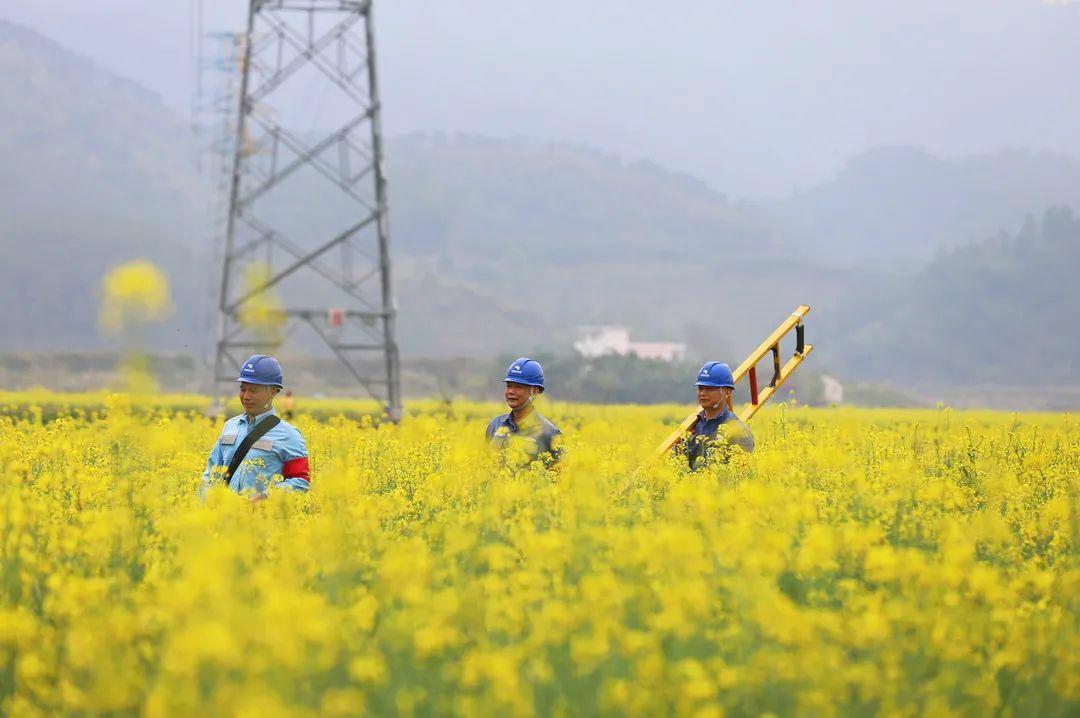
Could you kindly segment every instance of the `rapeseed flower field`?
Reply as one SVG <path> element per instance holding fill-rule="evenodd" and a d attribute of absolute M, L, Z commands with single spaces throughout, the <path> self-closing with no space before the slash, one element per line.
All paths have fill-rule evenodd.
<path fill-rule="evenodd" d="M 252 504 L 219 489 L 199 499 L 200 473 L 220 426 L 198 413 L 195 398 L 68 397 L 40 393 L 0 396 L 0 713 L 9 716 L 98 715 L 132 716 L 577 715 L 800 716 L 1075 716 L 1080 711 L 1080 433 L 1073 417 L 982 412 L 768 408 L 754 420 L 758 451 L 692 474 L 678 461 L 649 461 L 651 449 L 684 414 L 683 407 L 600 407 L 556 404 L 543 409 L 564 431 L 567 458 L 562 473 L 520 468 L 482 444 L 483 428 L 498 406 L 466 403 L 413 405 L 401 426 L 376 425 L 348 402 L 307 402 L 295 419 L 311 450 L 312 491 Z"/>

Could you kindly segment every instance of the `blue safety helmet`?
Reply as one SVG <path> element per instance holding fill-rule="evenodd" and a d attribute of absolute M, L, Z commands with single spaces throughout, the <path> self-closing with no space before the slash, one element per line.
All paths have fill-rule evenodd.
<path fill-rule="evenodd" d="M 697 386 L 734 388 L 734 384 L 733 375 L 729 366 L 723 362 L 710 361 L 703 365 L 698 375 L 695 385 Z"/>
<path fill-rule="evenodd" d="M 281 366 L 275 358 L 267 355 L 258 354 L 250 356 L 242 366 L 238 378 L 234 381 L 245 383 L 283 388 L 283 376 Z"/>
<path fill-rule="evenodd" d="M 509 366 L 506 372 L 505 381 L 525 385 L 539 387 L 543 392 L 544 388 L 544 377 L 541 364 L 535 360 L 523 357 L 516 360 Z"/>

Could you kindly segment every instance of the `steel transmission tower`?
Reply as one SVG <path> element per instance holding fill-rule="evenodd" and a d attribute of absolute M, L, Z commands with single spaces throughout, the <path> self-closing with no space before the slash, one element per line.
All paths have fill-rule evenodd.
<path fill-rule="evenodd" d="M 193 127 L 200 149 L 198 160 L 199 168 L 210 191 L 206 205 L 205 230 L 212 239 L 216 260 L 223 247 L 230 207 L 229 202 L 236 148 L 236 124 L 240 78 L 245 36 L 240 32 L 202 34 L 200 28 L 198 38 L 198 52 L 196 70 L 196 89 L 193 101 Z M 214 330 L 218 312 L 216 307 L 207 301 L 202 329 L 209 337 Z M 209 296 L 218 290 L 217 277 L 209 272 L 205 278 L 205 290 Z M 216 391 L 215 382 L 211 381 L 207 388 L 213 395 Z"/>
<path fill-rule="evenodd" d="M 199 166 L 207 175 L 211 187 L 212 215 L 215 235 L 220 238 L 224 234 L 235 154 L 236 126 L 240 73 L 245 37 L 240 33 L 211 33 L 200 37 L 200 52 L 197 68 L 197 88 L 193 103 L 193 127 L 200 145 Z M 205 43 L 210 43 L 211 49 L 204 54 L 202 49 Z"/>
<path fill-rule="evenodd" d="M 217 382 L 233 380 L 237 366 L 252 352 L 273 350 L 298 331 L 327 346 L 368 393 L 383 402 L 392 421 L 401 416 L 399 357 L 395 336 L 395 306 L 392 292 L 386 197 L 371 0 L 250 0 L 242 73 L 220 299 L 220 328 L 214 369 Z"/>

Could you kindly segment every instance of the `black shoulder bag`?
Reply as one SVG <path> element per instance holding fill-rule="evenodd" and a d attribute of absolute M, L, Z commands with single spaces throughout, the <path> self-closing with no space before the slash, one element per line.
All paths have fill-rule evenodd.
<path fill-rule="evenodd" d="M 280 423 L 280 418 L 275 415 L 270 415 L 262 420 L 252 428 L 251 432 L 245 437 L 237 448 L 224 476 L 224 481 L 228 486 L 233 475 L 243 461 L 255 442 Z"/>

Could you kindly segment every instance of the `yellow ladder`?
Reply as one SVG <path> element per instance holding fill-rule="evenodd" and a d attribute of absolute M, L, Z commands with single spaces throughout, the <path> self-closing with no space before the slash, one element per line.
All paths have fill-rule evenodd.
<path fill-rule="evenodd" d="M 750 402 L 738 414 L 739 419 L 747 423 L 763 404 L 773 397 L 778 389 L 813 350 L 813 345 L 805 343 L 803 320 L 811 307 L 802 304 L 749 356 L 733 372 L 734 383 L 738 383 L 746 375 L 750 384 Z M 699 410 L 695 409 L 658 447 L 656 451 L 657 456 L 666 453 L 692 429 L 697 419 Z M 756 366 L 768 353 L 772 353 L 773 377 L 763 390 L 759 390 Z M 780 352 L 780 342 L 793 328 L 796 333 L 796 347 L 792 356 L 782 366 Z"/>

